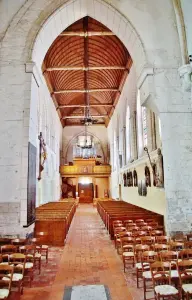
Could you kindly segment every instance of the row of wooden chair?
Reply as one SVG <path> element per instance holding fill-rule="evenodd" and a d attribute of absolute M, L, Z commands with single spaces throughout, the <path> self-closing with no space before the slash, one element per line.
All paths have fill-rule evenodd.
<path fill-rule="evenodd" d="M 192 265 L 192 242 L 186 241 L 191 248 L 186 250 L 184 242 L 178 242 L 170 239 L 166 236 L 162 236 L 150 237 L 145 236 L 138 238 L 130 237 L 126 237 L 120 236 L 120 246 L 124 268 L 124 272 L 127 267 L 132 265 L 136 269 L 136 273 L 137 287 L 139 287 L 139 279 L 143 279 L 144 299 L 146 299 L 147 287 L 147 282 L 152 281 L 156 299 L 165 299 L 172 299 L 173 294 L 166 294 L 168 289 L 174 291 L 174 295 L 178 297 L 177 299 L 181 299 L 182 292 L 187 298 L 186 289 L 182 290 L 182 285 L 181 283 L 179 289 L 172 287 L 171 283 L 174 278 L 177 282 L 179 280 L 180 276 L 176 267 L 178 263 L 178 266 L 182 265 L 182 261 L 184 260 L 186 265 L 186 260 L 190 260 Z M 161 262 L 169 262 L 171 267 L 170 276 L 167 275 L 167 280 L 169 276 L 170 281 L 168 285 L 165 290 L 165 294 L 160 295 L 155 292 L 156 281 L 152 273 L 151 266 L 150 266 L 153 262 L 155 267 Z M 160 242 L 159 244 L 156 242 Z M 160 244 L 163 242 L 164 244 Z"/>

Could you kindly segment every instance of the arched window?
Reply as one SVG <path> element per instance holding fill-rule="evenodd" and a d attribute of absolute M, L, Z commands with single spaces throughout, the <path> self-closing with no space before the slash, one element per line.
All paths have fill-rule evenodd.
<path fill-rule="evenodd" d="M 114 161 L 113 162 L 114 172 L 117 168 L 117 138 L 116 131 L 114 131 L 114 139 L 113 144 L 114 148 L 113 155 Z"/>
<path fill-rule="evenodd" d="M 130 109 L 128 105 L 127 109 L 126 120 L 126 163 L 128 163 L 130 161 L 131 155 L 130 138 Z"/>
<path fill-rule="evenodd" d="M 143 145 L 144 147 L 147 146 L 147 111 L 146 107 L 142 107 L 142 125 L 143 129 L 142 127 L 143 131 Z"/>
<path fill-rule="evenodd" d="M 146 108 L 141 106 L 140 95 L 140 90 L 138 90 L 137 99 L 137 122 L 138 140 L 138 156 L 141 156 L 143 153 L 143 149 L 146 145 L 147 146 L 148 141 L 147 136 L 147 110 Z"/>
<path fill-rule="evenodd" d="M 140 101 L 140 90 L 138 90 L 137 97 L 137 132 L 138 132 L 137 136 L 138 140 L 138 157 L 140 157 L 143 153 L 143 136 L 142 119 L 142 109 Z"/>

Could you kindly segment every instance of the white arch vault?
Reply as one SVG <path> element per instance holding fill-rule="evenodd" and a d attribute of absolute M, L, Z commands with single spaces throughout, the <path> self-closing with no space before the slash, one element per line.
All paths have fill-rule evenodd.
<path fill-rule="evenodd" d="M 50 18 L 44 23 L 37 36 L 34 45 L 32 53 L 32 61 L 35 62 L 36 66 L 40 69 L 45 56 L 47 51 L 51 45 L 60 33 L 69 26 L 78 20 L 88 15 L 89 16 L 95 19 L 103 24 L 116 34 L 116 35 L 124 44 L 127 48 L 133 60 L 136 70 L 138 77 L 142 70 L 147 64 L 147 59 L 146 54 L 143 43 L 140 38 L 135 29 L 128 19 L 124 17 L 121 13 L 111 6 L 102 0 L 89 0 L 85 1 L 79 0 L 70 0 L 60 8 L 54 12 Z"/>

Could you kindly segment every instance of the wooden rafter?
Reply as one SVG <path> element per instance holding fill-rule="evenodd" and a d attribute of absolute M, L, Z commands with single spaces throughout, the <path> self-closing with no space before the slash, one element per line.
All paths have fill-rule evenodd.
<path fill-rule="evenodd" d="M 57 67 L 49 67 L 44 70 L 44 72 L 61 71 L 86 71 L 103 70 L 124 70 L 127 68 L 123 66 L 101 66 L 89 67 L 91 66 L 87 67 L 75 67 L 65 66 L 61 67 L 57 66 L 59 67 L 55 66 Z"/>
<path fill-rule="evenodd" d="M 112 32 L 108 31 L 68 31 L 61 33 L 60 36 L 80 36 L 85 37 L 90 36 L 88 37 L 95 36 L 112 36 L 116 35 Z M 89 17 L 84 17 L 87 18 Z"/>
<path fill-rule="evenodd" d="M 80 119 L 84 118 L 84 115 L 71 115 L 73 116 L 69 115 L 71 116 L 65 116 L 61 119 Z M 108 118 L 108 115 L 93 115 L 92 118 Z"/>
<path fill-rule="evenodd" d="M 88 114 L 88 109 L 97 119 L 102 118 L 97 122 L 103 124 L 102 122 L 108 123 L 113 113 L 115 107 L 118 102 L 124 83 L 131 66 L 132 62 L 130 55 L 124 46 L 116 36 L 104 25 L 89 17 L 85 17 L 71 25 L 62 33 L 58 37 L 51 46 L 46 55 L 42 69 L 44 75 L 50 91 L 51 95 L 63 124 L 66 125 L 81 125 L 80 118 L 85 117 L 84 113 Z M 75 118 L 65 118 L 75 116 Z"/>
<path fill-rule="evenodd" d="M 53 94 L 57 94 L 70 93 L 88 93 L 103 92 L 116 92 L 120 90 L 117 88 L 100 88 L 98 89 L 93 89 L 85 90 L 87 89 L 77 90 L 62 90 L 54 91 Z"/>
<path fill-rule="evenodd" d="M 87 107 L 87 105 L 79 104 L 68 104 L 66 105 L 60 105 L 56 108 L 58 109 L 67 108 L 83 108 Z M 106 103 L 102 104 L 91 104 L 88 106 L 93 107 L 111 107 L 114 105 L 112 104 L 107 104 L 109 103 L 105 104 Z"/>

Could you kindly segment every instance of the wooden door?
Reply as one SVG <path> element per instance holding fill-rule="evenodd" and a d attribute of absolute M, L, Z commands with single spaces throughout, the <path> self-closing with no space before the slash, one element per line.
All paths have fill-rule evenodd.
<path fill-rule="evenodd" d="M 94 195 L 93 183 L 88 184 L 84 184 L 80 183 L 78 185 L 78 192 L 79 198 L 79 202 L 84 203 L 89 203 L 93 201 L 93 193 Z"/>

